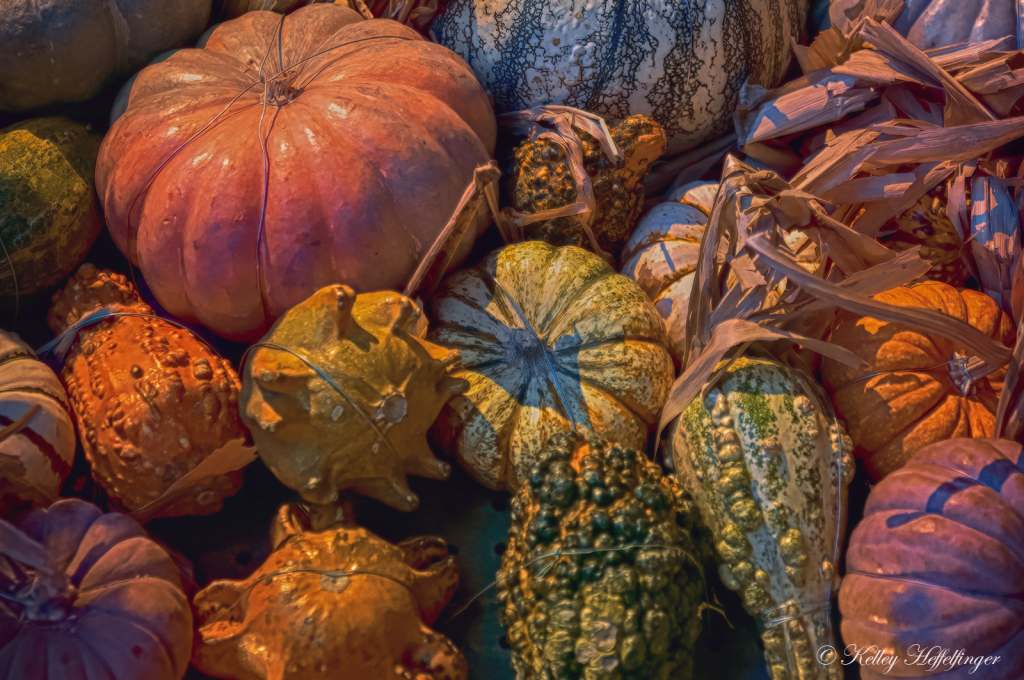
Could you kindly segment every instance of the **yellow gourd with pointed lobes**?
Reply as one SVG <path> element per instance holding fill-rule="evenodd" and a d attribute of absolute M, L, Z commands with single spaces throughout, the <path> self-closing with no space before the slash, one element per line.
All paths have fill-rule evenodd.
<path fill-rule="evenodd" d="M 348 286 L 334 285 L 325 287 L 281 317 L 252 352 L 244 366 L 241 405 L 242 418 L 251 431 L 262 459 L 283 484 L 299 492 L 305 500 L 326 505 L 336 500 L 340 490 L 351 489 L 407 512 L 417 507 L 418 499 L 405 482 L 407 474 L 445 480 L 451 467 L 434 456 L 425 440 L 427 431 L 450 396 L 467 391 L 469 382 L 448 375 L 460 365 L 460 353 L 428 342 L 419 337 L 426 331 L 418 306 L 406 296 L 388 291 L 357 295 Z"/>

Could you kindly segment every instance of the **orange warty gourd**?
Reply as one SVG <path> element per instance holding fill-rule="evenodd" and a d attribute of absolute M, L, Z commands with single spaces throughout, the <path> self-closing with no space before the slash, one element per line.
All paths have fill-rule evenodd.
<path fill-rule="evenodd" d="M 963 368 L 963 360 L 969 358 L 969 352 L 946 338 L 916 332 L 897 325 L 841 312 L 830 340 L 852 351 L 868 362 L 865 368 L 855 369 L 826 358 L 822 365 L 823 384 L 828 391 L 839 418 L 845 421 L 856 448 L 855 454 L 875 481 L 902 467 L 915 452 L 932 443 L 960 437 L 991 437 L 994 433 L 994 416 L 1006 371 L 999 370 L 971 384 Z M 1013 346 L 1016 337 L 1012 321 L 989 296 L 970 290 L 961 291 L 940 282 L 932 281 L 886 291 L 873 299 L 898 306 L 936 310 L 967 323 L 1006 346 Z"/>
<path fill-rule="evenodd" d="M 97 187 L 115 243 L 142 271 L 157 300 L 172 316 L 198 321 L 226 338 L 251 341 L 260 337 L 280 315 L 327 284 L 342 283 L 363 291 L 401 289 L 454 211 L 477 166 L 487 163 L 495 146 L 496 124 L 489 101 L 467 65 L 455 53 L 426 41 L 412 29 L 389 20 L 364 20 L 355 11 L 333 4 L 315 4 L 283 17 L 270 12 L 250 12 L 217 28 L 203 49 L 183 50 L 143 70 L 134 84 L 128 106 L 103 142 L 97 167 Z M 465 238 L 455 262 L 468 254 L 474 238 Z M 475 227 L 487 226 L 482 212 Z"/>
<path fill-rule="evenodd" d="M 157 318 L 124 276 L 85 263 L 54 296 L 47 322 L 55 333 L 60 333 L 81 319 L 108 306 L 117 312 L 148 316 L 117 316 L 79 329 L 61 373 L 92 475 L 116 506 L 133 512 L 158 499 L 174 484 L 220 448 L 246 440 L 246 432 L 238 411 L 239 379 L 230 364 L 186 330 Z M 204 515 L 219 511 L 225 498 L 241 488 L 241 471 L 199 479 L 158 511 L 158 516 Z"/>
<path fill-rule="evenodd" d="M 313 511 L 311 518 L 291 504 L 281 508 L 270 530 L 274 551 L 246 581 L 214 581 L 196 595 L 194 602 L 198 622 L 193 664 L 202 672 L 217 678 L 252 680 L 467 680 L 465 657 L 446 636 L 430 628 L 458 588 L 459 570 L 442 537 L 420 536 L 392 544 L 365 529 L 347 522 L 324 523 L 329 514 Z"/>

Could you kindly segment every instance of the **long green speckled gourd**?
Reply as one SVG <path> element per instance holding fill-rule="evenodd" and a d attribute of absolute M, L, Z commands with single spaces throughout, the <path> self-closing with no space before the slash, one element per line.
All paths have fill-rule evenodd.
<path fill-rule="evenodd" d="M 733 364 L 704 400 L 695 399 L 672 426 L 668 461 L 681 485 L 693 496 L 714 537 L 723 583 L 740 594 L 748 612 L 760 619 L 766 658 L 772 680 L 837 680 L 842 677 L 842 665 L 824 666 L 816 660 L 822 645 L 835 645 L 825 606 L 838 589 L 840 579 L 835 564 L 846 519 L 847 486 L 854 473 L 853 447 L 841 423 L 835 420 L 824 394 L 807 375 L 774 361 L 743 357 Z"/>

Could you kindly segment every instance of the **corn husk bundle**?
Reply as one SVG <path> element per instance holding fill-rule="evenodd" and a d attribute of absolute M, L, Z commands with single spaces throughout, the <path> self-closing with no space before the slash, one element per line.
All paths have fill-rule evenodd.
<path fill-rule="evenodd" d="M 886 224 L 943 182 L 949 183 L 948 215 L 967 247 L 964 256 L 979 285 L 1009 312 L 1016 301 L 1017 321 L 1024 307 L 1024 290 L 1020 268 L 1020 206 L 1024 200 L 1022 159 L 1000 155 L 1006 144 L 1024 136 L 1024 117 L 1014 116 L 1017 98 L 1024 95 L 1024 54 L 1015 50 L 1016 38 L 955 45 L 926 53 L 912 46 L 890 27 L 906 5 L 900 0 L 864 0 L 833 4 L 833 26 L 807 47 L 793 46 L 805 75 L 773 91 L 749 82 L 742 91 L 736 118 L 736 143 L 753 163 L 728 156 L 702 248 L 687 325 L 688 346 L 682 371 L 662 417 L 664 427 L 711 381 L 718 361 L 745 350 L 754 342 L 771 342 L 782 338 L 844 363 L 858 361 L 822 339 L 838 308 L 957 340 L 976 354 L 969 369 L 979 377 L 1011 362 L 1008 349 L 941 314 L 889 306 L 869 299 L 878 292 L 911 282 L 928 268 L 915 248 L 898 254 L 876 241 Z M 799 267 L 784 238 L 796 229 L 810 237 L 804 247 L 817 247 L 821 264 L 813 275 Z M 756 171 L 752 165 L 777 171 Z"/>
<path fill-rule="evenodd" d="M 876 237 L 889 219 L 900 214 L 941 183 L 949 181 L 949 217 L 969 250 L 963 253 L 969 268 L 984 290 L 1010 312 L 1009 295 L 1020 249 L 1020 159 L 995 159 L 992 153 L 1024 133 L 1024 122 L 1016 101 L 1024 95 L 1024 54 L 1016 49 L 1016 36 L 920 52 L 890 26 L 904 9 L 903 0 L 847 0 L 831 5 L 833 27 L 820 35 L 809 47 L 793 47 L 805 76 L 771 92 L 749 83 L 741 93 L 736 119 L 738 142 L 744 152 L 780 169 L 795 169 L 794 187 L 814 194 L 836 206 L 834 216 L 861 233 Z M 800 154 L 792 148 L 799 135 L 804 134 L 800 150 L 814 156 L 805 164 L 799 162 Z"/>

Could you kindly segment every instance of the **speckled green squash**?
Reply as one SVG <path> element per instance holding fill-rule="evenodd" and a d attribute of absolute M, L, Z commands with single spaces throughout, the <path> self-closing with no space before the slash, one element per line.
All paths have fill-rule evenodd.
<path fill-rule="evenodd" d="M 838 589 L 839 578 L 836 567 L 837 537 L 843 537 L 847 502 L 846 488 L 854 472 L 853 447 L 842 426 L 833 416 L 823 393 L 809 377 L 771 360 L 738 358 L 704 400 L 694 400 L 672 426 L 668 461 L 681 485 L 693 496 L 713 533 L 723 582 L 740 593 L 746 609 L 765 623 L 761 635 L 772 680 L 836 680 L 842 677 L 841 665 L 821 666 L 816 657 L 821 646 L 834 643 L 825 606 Z M 773 621 L 794 617 L 790 620 L 773 625 Z"/>
<path fill-rule="evenodd" d="M 31 120 L 0 130 L 0 240 L 9 257 L 0 248 L 0 297 L 7 306 L 13 306 L 14 294 L 25 295 L 59 284 L 81 262 L 103 227 L 95 196 L 94 171 L 101 135 L 92 133 L 83 126 L 65 118 L 50 117 Z"/>

